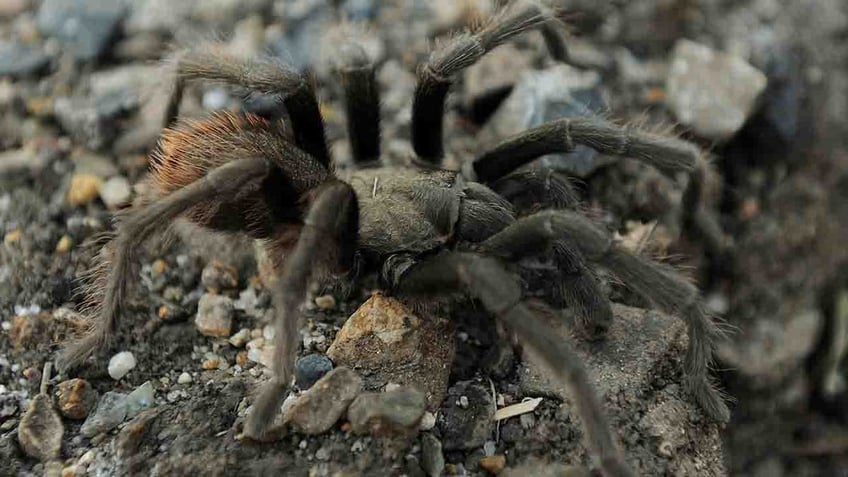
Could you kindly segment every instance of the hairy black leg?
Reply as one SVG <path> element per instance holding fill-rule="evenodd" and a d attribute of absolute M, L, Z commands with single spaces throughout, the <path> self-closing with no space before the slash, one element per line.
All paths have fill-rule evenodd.
<path fill-rule="evenodd" d="M 308 287 L 316 269 L 328 269 L 332 272 L 346 271 L 353 266 L 357 243 L 359 210 L 353 188 L 342 182 L 332 180 L 319 189 L 307 215 L 302 230 L 292 254 L 287 258 L 278 283 L 272 286 L 272 298 L 276 313 L 275 322 L 275 348 L 273 360 L 274 376 L 263 388 L 245 424 L 245 435 L 263 441 L 286 395 L 286 391 L 291 379 L 297 345 L 299 316 L 298 309 L 305 299 Z"/>
<path fill-rule="evenodd" d="M 542 252 L 551 250 L 560 276 L 564 302 L 574 310 L 577 320 L 577 328 L 587 339 L 594 340 L 602 338 L 606 333 L 613 318 L 610 302 L 603 293 L 593 273 L 587 266 L 579 248 L 566 238 L 555 237 L 550 234 L 540 234 L 538 230 L 528 228 L 525 221 L 519 220 L 477 245 L 475 249 L 482 253 L 512 260 L 538 255 Z"/>
<path fill-rule="evenodd" d="M 729 411 L 720 392 L 715 388 L 709 375 L 715 342 L 722 333 L 706 312 L 697 288 L 669 267 L 634 254 L 615 243 L 610 234 L 581 215 L 570 211 L 544 211 L 518 220 L 515 226 L 492 238 L 490 246 L 495 248 L 508 247 L 531 249 L 551 240 L 566 239 L 576 246 L 585 258 L 608 269 L 621 279 L 624 284 L 659 308 L 684 320 L 688 326 L 689 342 L 684 365 L 686 386 L 697 402 L 710 417 L 720 422 L 726 422 L 729 418 Z"/>
<path fill-rule="evenodd" d="M 571 183 L 564 177 L 550 169 L 540 168 L 522 170 L 511 173 L 489 184 L 493 190 L 513 204 L 521 211 L 526 211 L 539 206 L 547 208 L 575 208 L 579 203 L 578 195 Z"/>
<path fill-rule="evenodd" d="M 702 206 L 701 190 L 708 169 L 708 165 L 701 151 L 693 144 L 679 139 L 623 127 L 595 118 L 564 118 L 549 122 L 508 139 L 482 155 L 474 161 L 473 168 L 478 180 L 485 182 L 495 181 L 512 171 L 543 155 L 558 152 L 571 152 L 577 144 L 586 145 L 603 153 L 635 158 L 652 166 L 670 176 L 682 171 L 690 176 L 683 203 L 684 226 L 694 232 L 714 254 L 721 254 L 726 248 L 727 241 L 715 217 Z"/>
<path fill-rule="evenodd" d="M 518 34 L 555 20 L 546 10 L 534 3 L 523 2 L 503 11 L 474 33 L 465 33 L 455 37 L 432 52 L 427 62 L 418 68 L 418 81 L 414 95 L 412 115 L 412 137 L 413 147 L 418 157 L 433 164 L 439 164 L 444 155 L 443 136 L 443 120 L 446 96 L 456 73 L 478 61 L 484 54 Z"/>
<path fill-rule="evenodd" d="M 691 143 L 671 137 L 649 133 L 621 126 L 595 118 L 564 118 L 548 122 L 510 138 L 483 154 L 474 161 L 473 168 L 478 180 L 485 182 L 493 181 L 543 155 L 552 153 L 573 151 L 576 145 L 581 144 L 603 153 L 631 157 L 652 165 L 664 173 L 669 174 L 680 172 L 690 173 L 694 170 L 701 156 L 699 149 Z"/>
<path fill-rule="evenodd" d="M 193 206 L 213 198 L 222 202 L 235 197 L 251 183 L 267 175 L 269 171 L 269 163 L 264 159 L 241 159 L 222 165 L 196 181 L 152 203 L 121 221 L 114 239 L 110 244 L 112 256 L 108 275 L 103 283 L 102 298 L 92 329 L 86 336 L 65 346 L 57 360 L 59 370 L 66 371 L 75 368 L 94 352 L 105 347 L 116 330 L 125 302 L 127 287 L 135 250 L 150 236 L 158 230 L 168 226 L 173 219 Z"/>
<path fill-rule="evenodd" d="M 290 118 L 296 144 L 320 162 L 326 167 L 330 166 L 331 159 L 325 136 L 324 125 L 314 87 L 314 79 L 283 63 L 268 59 L 245 60 L 220 53 L 206 50 L 189 51 L 176 57 L 177 76 L 166 111 L 165 123 L 166 127 L 172 125 L 178 114 L 178 108 L 187 80 L 209 80 L 242 87 L 252 92 L 280 96 Z"/>
<path fill-rule="evenodd" d="M 521 300 L 521 289 L 516 276 L 508 272 L 496 259 L 465 253 L 445 253 L 435 258 L 412 266 L 401 277 L 394 290 L 403 295 L 442 295 L 445 291 L 466 290 L 475 298 L 479 300 L 488 311 L 517 334 L 525 345 L 539 355 L 550 372 L 570 391 L 581 417 L 586 433 L 590 450 L 598 457 L 604 474 L 610 476 L 628 476 L 633 475 L 624 462 L 611 433 L 600 402 L 578 357 L 568 342 L 555 335 Z"/>
<path fill-rule="evenodd" d="M 374 66 L 361 46 L 356 44 L 350 44 L 342 47 L 339 71 L 344 92 L 348 128 L 353 157 L 355 163 L 366 163 L 378 160 L 380 155 L 380 122 L 379 89 L 376 79 Z"/>

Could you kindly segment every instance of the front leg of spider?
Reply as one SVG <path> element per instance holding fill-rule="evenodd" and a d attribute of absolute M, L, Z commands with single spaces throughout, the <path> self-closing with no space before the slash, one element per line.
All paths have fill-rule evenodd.
<path fill-rule="evenodd" d="M 258 440 L 265 440 L 267 432 L 274 420 L 286 395 L 293 373 L 293 368 L 298 340 L 299 308 L 305 300 L 308 287 L 317 270 L 333 272 L 344 272 L 352 268 L 357 244 L 358 221 L 359 213 L 357 199 L 351 187 L 341 181 L 332 181 L 319 188 L 306 217 L 302 231 L 292 254 L 287 258 L 279 280 L 271 290 L 275 313 L 275 347 L 273 361 L 274 376 L 262 389 L 245 424 L 244 432 L 246 436 Z"/>

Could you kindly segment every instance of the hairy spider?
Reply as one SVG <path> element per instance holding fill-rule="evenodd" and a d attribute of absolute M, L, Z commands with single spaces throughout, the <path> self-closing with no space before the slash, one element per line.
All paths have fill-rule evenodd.
<path fill-rule="evenodd" d="M 242 61 L 209 51 L 195 51 L 179 56 L 177 81 L 167 110 L 165 131 L 151 162 L 155 199 L 122 219 L 110 247 L 111 262 L 104 279 L 100 308 L 92 330 L 80 340 L 65 347 L 59 360 L 64 370 L 80 365 L 92 352 L 106 348 L 122 315 L 134 250 L 149 236 L 180 216 L 213 230 L 242 232 L 265 242 L 280 279 L 270 285 L 276 316 L 275 375 L 259 395 L 244 428 L 248 436 L 262 438 L 279 409 L 291 380 L 297 342 L 298 312 L 312 280 L 324 273 L 350 277 L 367 273 L 377 274 L 388 294 L 416 300 L 464 291 L 513 331 L 524 344 L 542 356 L 556 378 L 570 390 L 582 417 L 590 447 L 607 475 L 630 475 L 607 425 L 601 405 L 571 344 L 556 337 L 523 300 L 518 272 L 521 258 L 550 253 L 557 265 L 565 303 L 576 311 L 580 328 L 591 338 L 601 337 L 612 319 L 610 301 L 601 291 L 588 263 L 602 265 L 649 302 L 682 318 L 688 324 L 689 346 L 685 359 L 685 385 L 706 413 L 717 421 L 726 421 L 730 413 L 708 374 L 717 328 L 705 311 L 697 289 L 671 269 L 631 253 L 617 243 L 607 231 L 573 210 L 577 198 L 567 180 L 547 171 L 518 169 L 538 156 L 584 144 L 605 153 L 638 159 L 672 175 L 683 171 L 693 177 L 686 195 L 697 195 L 697 179 L 704 167 L 701 151 L 686 141 L 620 127 L 598 119 L 574 118 L 553 121 L 519 135 L 478 156 L 465 173 L 441 169 L 444 103 L 455 74 L 477 61 L 490 50 L 529 28 L 542 28 L 553 52 L 564 51 L 552 40 L 556 18 L 536 4 L 524 3 L 508 8 L 474 31 L 459 35 L 437 48 L 419 69 L 412 114 L 412 142 L 417 157 L 407 166 L 380 165 L 379 99 L 374 67 L 361 48 L 346 47 L 339 67 L 355 168 L 345 182 L 335 173 L 313 85 L 308 78 L 285 65 L 269 60 Z M 177 110 L 186 80 L 217 80 L 261 93 L 280 95 L 288 122 L 273 115 L 215 113 L 205 120 L 177 121 Z M 511 201 L 531 197 L 554 208 L 523 216 L 517 215 Z M 690 197 L 686 205 L 697 214 L 698 200 Z"/>

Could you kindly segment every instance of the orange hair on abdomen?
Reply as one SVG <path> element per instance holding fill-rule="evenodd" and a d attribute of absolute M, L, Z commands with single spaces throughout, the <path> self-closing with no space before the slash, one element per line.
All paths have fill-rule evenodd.
<path fill-rule="evenodd" d="M 185 186 L 204 176 L 211 170 L 232 160 L 254 157 L 272 157 L 279 154 L 279 144 L 288 140 L 284 124 L 280 121 L 272 122 L 255 115 L 237 115 L 225 112 L 218 112 L 205 119 L 195 120 L 189 119 L 180 121 L 172 128 L 165 130 L 160 138 L 158 146 L 151 155 L 151 168 L 153 183 L 157 195 L 161 197 Z"/>

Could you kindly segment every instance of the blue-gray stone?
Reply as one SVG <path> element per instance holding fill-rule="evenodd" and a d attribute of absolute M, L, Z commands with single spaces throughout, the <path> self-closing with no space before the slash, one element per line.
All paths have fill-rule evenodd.
<path fill-rule="evenodd" d="M 560 64 L 540 71 L 530 71 L 522 75 L 511 92 L 487 123 L 481 135 L 490 147 L 510 137 L 549 121 L 566 117 L 592 117 L 606 108 L 602 93 L 600 76 L 594 72 L 580 70 L 564 64 Z M 573 152 L 565 154 L 550 154 L 542 157 L 535 163 L 584 178 L 597 168 L 607 163 L 593 149 L 578 145 Z"/>
<path fill-rule="evenodd" d="M 333 369 L 333 363 L 327 356 L 320 354 L 310 354 L 297 360 L 295 366 L 295 373 L 296 385 L 303 390 L 310 388 L 316 382 L 327 373 Z"/>
<path fill-rule="evenodd" d="M 50 57 L 41 51 L 19 43 L 9 42 L 0 42 L 0 76 L 24 77 L 29 76 L 37 76 L 46 70 L 50 62 Z"/>
<path fill-rule="evenodd" d="M 126 4 L 120 0 L 45 0 L 39 9 L 37 16 L 37 24 L 40 31 L 45 35 L 54 37 L 60 41 L 65 50 L 70 52 L 77 60 L 88 61 L 96 59 L 105 53 L 118 31 L 126 12 Z"/>

